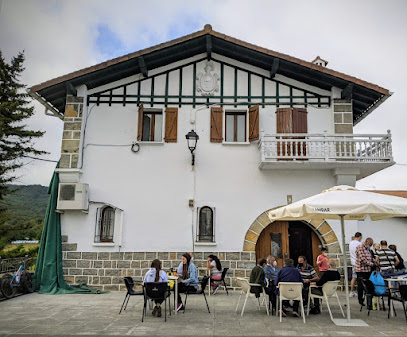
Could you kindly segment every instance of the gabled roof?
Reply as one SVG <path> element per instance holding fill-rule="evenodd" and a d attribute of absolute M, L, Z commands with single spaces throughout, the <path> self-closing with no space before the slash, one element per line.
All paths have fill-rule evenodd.
<path fill-rule="evenodd" d="M 151 70 L 202 53 L 216 53 L 273 72 L 322 89 L 329 90 L 334 86 L 344 90 L 345 95 L 352 95 L 354 110 L 354 123 L 356 124 L 387 98 L 391 95 L 389 90 L 363 80 L 297 58 L 248 43 L 212 30 L 211 25 L 205 25 L 204 29 L 188 35 L 145 49 L 67 74 L 34 86 L 29 89 L 29 93 L 38 99 L 50 104 L 59 114 L 63 115 L 65 107 L 65 101 L 67 90 L 80 85 L 85 85 L 90 89 L 140 73 L 146 69 Z"/>

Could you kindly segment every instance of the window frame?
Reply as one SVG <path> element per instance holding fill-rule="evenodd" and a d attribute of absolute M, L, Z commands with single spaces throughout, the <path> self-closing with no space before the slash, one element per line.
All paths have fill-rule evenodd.
<path fill-rule="evenodd" d="M 163 109 L 149 108 L 143 108 L 143 113 L 142 111 L 143 116 L 142 121 L 142 127 L 141 138 L 140 142 L 147 143 L 164 143 L 165 121 L 165 115 Z M 148 140 L 143 140 L 144 132 L 144 116 L 149 114 L 152 115 L 152 122 L 150 126 L 149 134 L 149 138 L 153 138 Z M 155 136 L 155 118 L 157 114 L 162 116 L 161 127 L 161 140 L 154 140 Z"/>
<path fill-rule="evenodd" d="M 115 244 L 115 238 L 116 216 L 116 208 L 110 205 L 104 205 L 103 207 L 97 208 L 96 215 L 96 219 L 97 219 L 95 227 L 94 244 L 108 245 Z M 111 231 L 112 233 L 111 238 L 103 237 L 102 239 L 103 233 L 103 226 L 104 216 L 106 211 L 110 211 L 112 214 L 112 220 L 110 226 L 112 226 L 112 230 Z"/>
<path fill-rule="evenodd" d="M 195 242 L 199 244 L 199 243 L 203 243 L 212 244 L 216 243 L 215 231 L 216 225 L 216 208 L 208 205 L 203 205 L 205 206 L 199 207 L 197 209 L 197 226 Z M 202 240 L 200 237 L 201 236 L 200 231 L 200 224 L 201 224 L 200 220 L 201 216 L 201 211 L 205 209 L 210 209 L 212 213 L 212 235 L 210 235 L 211 239 Z M 204 236 L 208 237 L 208 234 Z"/>
<path fill-rule="evenodd" d="M 224 111 L 224 132 L 223 139 L 224 139 L 223 143 L 232 144 L 244 144 L 248 143 L 248 110 L 244 110 L 240 109 L 236 110 L 231 110 L 229 109 Z M 238 128 L 238 121 L 237 116 L 240 115 L 244 115 L 245 120 L 244 121 L 245 130 L 244 133 L 244 139 L 243 141 L 239 141 L 237 140 L 238 136 L 237 132 Z M 234 115 L 233 130 L 234 135 L 233 136 L 233 140 L 228 142 L 227 137 L 228 132 L 227 125 L 227 116 L 229 115 Z"/>

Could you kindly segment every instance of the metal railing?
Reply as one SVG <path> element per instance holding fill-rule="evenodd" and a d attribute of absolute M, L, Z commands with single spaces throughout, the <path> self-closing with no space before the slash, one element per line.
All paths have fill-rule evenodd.
<path fill-rule="evenodd" d="M 393 160 L 392 155 L 391 134 L 389 130 L 386 134 L 367 134 L 365 135 L 353 134 L 276 134 L 262 135 L 259 145 L 261 152 L 261 162 L 283 160 L 299 161 L 310 160 L 316 162 L 336 161 L 389 162 Z"/>

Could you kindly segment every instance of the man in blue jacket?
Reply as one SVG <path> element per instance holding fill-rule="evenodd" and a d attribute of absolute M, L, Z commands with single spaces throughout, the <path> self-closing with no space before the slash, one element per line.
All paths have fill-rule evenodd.
<path fill-rule="evenodd" d="M 294 261 L 291 259 L 286 259 L 284 265 L 284 266 L 278 273 L 274 281 L 276 287 L 278 286 L 279 282 L 299 282 L 304 283 L 304 282 L 301 275 L 299 270 L 298 269 L 294 267 Z M 293 316 L 298 317 L 299 317 L 299 313 L 298 312 L 300 301 L 293 301 Z M 282 315 L 286 317 L 286 313 L 283 309 Z M 289 301 L 284 301 L 287 305 Z M 278 293 L 278 288 L 277 291 Z"/>

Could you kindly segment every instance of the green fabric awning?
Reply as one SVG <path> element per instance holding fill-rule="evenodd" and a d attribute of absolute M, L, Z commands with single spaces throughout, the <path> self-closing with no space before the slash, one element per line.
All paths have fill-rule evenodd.
<path fill-rule="evenodd" d="M 63 276 L 62 257 L 62 249 L 61 226 L 60 213 L 56 212 L 59 181 L 58 173 L 55 170 L 49 186 L 48 193 L 50 197 L 45 217 L 43 230 L 41 238 L 39 251 L 36 264 L 34 276 L 34 287 L 40 294 L 60 294 L 83 293 L 105 293 L 105 292 L 91 288 L 84 284 L 76 286 L 71 286 L 67 284 Z M 56 167 L 59 168 L 59 162 Z"/>

